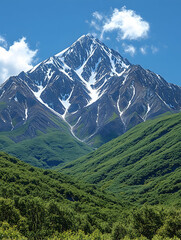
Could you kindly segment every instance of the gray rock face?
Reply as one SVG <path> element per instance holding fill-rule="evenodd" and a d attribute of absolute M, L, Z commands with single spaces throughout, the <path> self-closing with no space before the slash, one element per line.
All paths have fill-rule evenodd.
<path fill-rule="evenodd" d="M 26 82 L 24 82 L 21 78 L 17 77 L 11 77 L 1 86 L 0 93 L 0 132 L 11 131 L 17 130 L 21 127 L 22 130 L 11 139 L 17 142 L 27 139 L 35 137 L 37 135 L 37 131 L 46 132 L 47 128 L 61 129 L 60 125 L 55 123 L 52 119 L 51 111 L 37 100 L 32 91 L 28 86 Z M 60 119 L 59 122 L 65 123 Z"/>
<path fill-rule="evenodd" d="M 44 61 L 25 74 L 23 71 L 18 77 L 9 79 L 1 88 L 0 93 L 0 101 L 9 105 L 5 110 L 1 109 L 0 123 L 0 130 L 13 130 L 12 117 L 17 114 L 17 121 L 19 125 L 23 124 L 26 119 L 32 116 L 31 110 L 35 114 L 39 111 L 38 117 L 42 119 L 42 130 L 45 123 L 53 124 L 47 118 L 46 111 L 51 111 L 60 117 L 60 121 L 64 120 L 70 127 L 72 134 L 81 140 L 97 147 L 106 142 L 122 134 L 129 129 L 137 124 L 146 120 L 167 112 L 176 112 L 181 110 L 181 87 L 167 83 L 162 77 L 137 65 L 132 65 L 117 52 L 108 48 L 98 40 L 89 35 L 84 35 L 68 48 L 60 53 Z M 27 115 L 26 108 L 30 109 Z M 16 108 L 22 109 L 17 111 Z"/>

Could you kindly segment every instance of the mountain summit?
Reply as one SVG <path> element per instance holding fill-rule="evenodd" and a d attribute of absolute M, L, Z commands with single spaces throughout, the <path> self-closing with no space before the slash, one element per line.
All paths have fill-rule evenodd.
<path fill-rule="evenodd" d="M 107 47 L 97 39 L 90 35 L 84 35 L 74 42 L 70 47 L 50 58 L 42 62 L 29 71 L 20 73 L 16 80 L 22 82 L 22 86 L 26 87 L 33 99 L 41 105 L 45 111 L 50 111 L 68 124 L 73 137 L 97 147 L 106 142 L 122 134 L 135 125 L 148 119 L 167 112 L 178 112 L 181 108 L 181 87 L 168 83 L 160 76 L 148 70 L 143 69 L 141 66 L 132 64 L 117 52 Z M 13 126 L 13 129 L 25 123 L 28 119 L 30 110 L 26 104 L 24 104 L 24 116 L 21 116 L 17 125 Z M 8 80 L 1 88 L 0 93 L 2 102 L 6 84 L 11 80 Z M 19 102 L 19 98 L 16 97 L 16 90 L 14 90 L 14 96 L 11 96 L 11 101 L 15 101 Z M 2 118 L 3 126 L 8 128 Z"/>

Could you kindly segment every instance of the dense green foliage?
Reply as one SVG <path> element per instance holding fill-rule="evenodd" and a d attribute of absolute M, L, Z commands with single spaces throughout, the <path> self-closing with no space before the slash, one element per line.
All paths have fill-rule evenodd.
<path fill-rule="evenodd" d="M 62 174 L 54 171 L 38 169 L 4 153 L 0 153 L 0 239 L 52 239 L 56 240 L 60 239 L 73 240 L 116 240 L 123 239 L 127 240 L 132 239 L 142 240 L 151 239 L 155 240 L 172 239 L 177 240 L 181 238 L 181 211 L 175 208 L 152 207 L 144 206 L 139 209 L 134 207 L 128 203 L 120 203 L 114 196 L 99 190 L 93 185 L 85 184 L 77 182 Z"/>
<path fill-rule="evenodd" d="M 180 205 L 181 193 L 181 113 L 177 114 L 169 115 L 142 123 L 133 128 L 123 135 L 115 139 L 104 145 L 95 151 L 63 167 L 61 171 L 65 173 L 70 174 L 89 183 L 93 183 L 118 195 L 120 199 L 142 204 L 146 202 L 152 204 L 165 203 L 170 204 Z"/>
<path fill-rule="evenodd" d="M 52 117 L 55 122 L 61 129 L 52 128 L 46 129 L 46 132 L 37 131 L 35 136 L 32 138 L 26 136 L 26 131 L 28 131 L 29 125 L 29 121 L 23 126 L 12 131 L 4 132 L 0 132 L 0 150 L 8 153 L 13 155 L 26 162 L 34 166 L 44 168 L 48 168 L 74 160 L 92 151 L 92 148 L 81 142 L 75 139 L 70 133 L 66 124 L 56 121 L 56 117 Z"/>
<path fill-rule="evenodd" d="M 68 230 L 76 231 L 76 230 L 80 229 L 88 233 L 93 231 L 98 228 L 102 231 L 110 231 L 110 227 L 114 221 L 118 211 L 121 211 L 122 207 L 114 196 L 109 195 L 103 192 L 96 190 L 95 186 L 87 185 L 80 183 L 76 183 L 68 177 L 56 172 L 35 168 L 8 155 L 1 152 L 0 157 L 0 221 L 2 222 L 7 221 L 12 228 L 15 224 L 20 233 L 32 238 L 36 236 L 36 238 L 50 236 L 57 231 L 60 232 Z"/>
<path fill-rule="evenodd" d="M 137 126 L 122 136 L 104 145 L 100 148 L 84 157 L 74 161 L 62 168 L 63 172 L 39 169 L 6 154 L 0 152 L 0 239 L 39 239 L 70 240 L 161 240 L 181 240 L 181 212 L 180 208 L 181 190 L 181 114 L 175 114 L 143 123 Z M 59 163 L 69 161 L 71 154 L 75 159 L 80 153 L 80 149 L 83 148 L 81 154 L 90 150 L 77 142 L 73 144 L 66 133 L 51 129 L 44 133 L 38 133 L 36 138 L 24 140 L 13 145 L 13 138 L 5 133 L 1 134 L 0 141 L 1 148 L 20 156 L 23 160 L 46 168 Z M 75 174 L 79 181 L 69 177 L 61 172 Z M 81 179 L 88 183 L 80 183 Z M 14 136 L 20 134 L 15 131 Z M 63 139 L 61 143 L 58 139 Z"/>

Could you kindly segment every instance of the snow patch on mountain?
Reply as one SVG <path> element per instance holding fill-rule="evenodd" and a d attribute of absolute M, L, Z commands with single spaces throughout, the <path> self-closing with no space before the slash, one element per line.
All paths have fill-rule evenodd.
<path fill-rule="evenodd" d="M 55 55 L 55 57 L 61 58 L 65 52 L 69 50 L 69 47 L 60 52 Z"/>
<path fill-rule="evenodd" d="M 156 94 L 161 101 L 169 108 L 172 108 L 169 106 L 170 105 L 166 103 L 157 92 Z"/>
<path fill-rule="evenodd" d="M 88 93 L 90 97 L 91 100 L 88 102 L 87 106 L 93 103 L 99 99 L 99 95 L 98 91 L 91 86 L 92 84 L 89 82 L 85 81 L 85 80 L 82 76 L 83 69 L 81 66 L 79 69 L 75 70 L 76 73 L 82 81 L 88 91 Z"/>
<path fill-rule="evenodd" d="M 131 98 L 128 103 L 128 105 L 122 110 L 124 111 L 120 111 L 119 107 L 118 109 L 119 113 L 120 113 L 120 117 L 126 112 L 132 103 L 133 100 L 135 96 L 136 91 L 134 85 L 131 85 L 132 90 L 132 94 Z M 119 102 L 117 102 L 117 106 L 119 106 Z M 120 101 L 120 97 L 118 100 Z"/>
<path fill-rule="evenodd" d="M 40 61 L 40 63 L 33 67 L 28 73 L 32 73 L 33 72 L 38 68 L 41 63 Z"/>
<path fill-rule="evenodd" d="M 117 101 L 117 108 L 121 119 L 123 113 L 120 109 L 120 105 L 119 107 L 120 103 L 120 94 Z"/>
<path fill-rule="evenodd" d="M 100 63 L 102 59 L 101 56 L 98 60 L 98 62 L 96 64 L 94 69 L 92 69 L 91 76 L 89 78 L 89 84 L 91 85 L 95 85 L 96 81 L 97 70 L 98 66 Z"/>
<path fill-rule="evenodd" d="M 62 104 L 63 105 L 65 110 L 63 115 L 62 116 L 65 121 L 65 119 L 66 115 L 71 104 L 70 101 L 70 99 L 74 90 L 74 86 L 72 89 L 72 90 L 69 95 L 62 96 L 62 99 L 59 98 L 59 100 Z"/>
<path fill-rule="evenodd" d="M 97 108 L 97 113 L 96 124 L 98 127 L 99 123 L 99 116 L 100 106 L 99 104 Z"/>
<path fill-rule="evenodd" d="M 52 68 L 48 68 L 47 73 L 45 79 L 48 79 L 48 81 L 51 79 L 54 73 L 55 72 L 50 69 Z"/>
<path fill-rule="evenodd" d="M 145 115 L 143 116 L 143 120 L 146 121 L 149 111 L 150 113 L 151 108 L 149 104 L 147 104 L 147 111 Z"/>

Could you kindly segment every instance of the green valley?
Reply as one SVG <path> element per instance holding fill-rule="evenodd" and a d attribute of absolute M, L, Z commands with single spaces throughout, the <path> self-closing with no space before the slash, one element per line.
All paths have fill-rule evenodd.
<path fill-rule="evenodd" d="M 34 135 L 35 136 L 31 137 L 26 133 L 30 130 L 31 132 L 31 122 L 27 122 L 26 124 L 19 128 L 12 131 L 0 132 L 0 150 L 11 154 L 26 162 L 31 164 L 34 166 L 44 168 L 48 168 L 74 160 L 92 151 L 92 148 L 74 138 L 69 132 L 68 127 L 65 123 L 60 121 L 56 116 L 50 115 L 52 121 L 56 127 L 49 127 L 42 131 L 39 130 L 35 131 Z"/>
<path fill-rule="evenodd" d="M 103 190 L 108 190 L 116 194 L 121 199 L 123 199 L 133 203 L 140 204 L 146 203 L 153 204 L 165 204 L 180 205 L 181 193 L 181 182 L 180 178 L 181 174 L 181 113 L 166 116 L 147 121 L 136 126 L 123 135 L 109 142 L 93 152 L 61 168 L 61 172 L 72 175 L 89 183 L 95 184 Z"/>
<path fill-rule="evenodd" d="M 4 153 L 0 153 L 0 239 L 15 239 L 19 240 L 25 239 L 88 240 L 114 240 L 123 239 L 127 240 L 132 239 L 142 240 L 151 239 L 155 240 L 170 239 L 179 240 L 181 236 L 180 228 L 181 224 L 181 211 L 177 208 L 170 208 L 162 206 L 151 207 L 146 205 L 140 208 L 136 208 L 128 202 L 117 200 L 115 196 L 99 189 L 94 185 L 87 184 L 76 181 L 69 177 L 55 171 L 39 169 L 34 167 Z"/>

